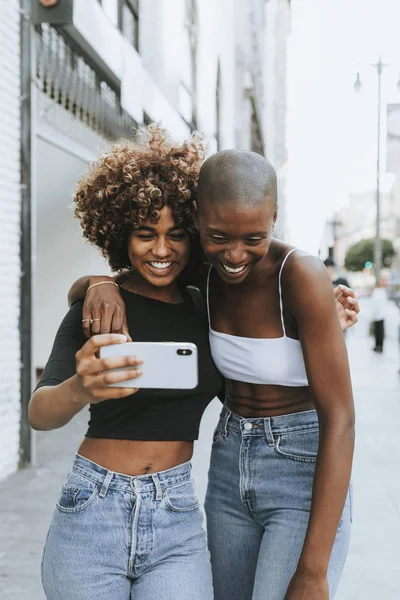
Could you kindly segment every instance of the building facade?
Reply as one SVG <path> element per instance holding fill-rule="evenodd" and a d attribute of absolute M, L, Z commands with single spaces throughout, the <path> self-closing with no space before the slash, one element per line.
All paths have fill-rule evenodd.
<path fill-rule="evenodd" d="M 235 45 L 234 49 L 235 69 L 235 92 L 234 103 L 236 119 L 235 134 L 236 146 L 244 150 L 250 150 L 266 155 L 264 128 L 265 121 L 264 108 L 264 91 L 266 46 L 265 39 L 266 30 L 265 13 L 265 0 L 235 0 Z"/>
<path fill-rule="evenodd" d="M 266 155 L 277 171 L 278 189 L 279 215 L 275 230 L 277 237 L 283 239 L 287 237 L 286 222 L 286 197 L 288 158 L 287 135 L 288 76 L 288 46 L 291 23 L 291 11 L 290 0 L 268 0 L 265 4 L 265 37 L 264 88 L 263 92 L 265 121 L 264 126 Z"/>
<path fill-rule="evenodd" d="M 19 328 L 20 306 L 20 223 L 21 201 L 20 174 L 20 46 L 20 17 L 18 0 L 8 0 L 2 8 L 2 18 L 0 24 L 0 33 L 2 41 L 2 50 L 0 54 L 0 142 L 0 172 L 1 176 L 0 199 L 0 327 L 1 334 L 0 355 L 0 477 L 4 477 L 17 469 L 19 462 L 20 412 L 20 335 Z"/>
<path fill-rule="evenodd" d="M 0 223 L 2 235 L 0 318 L 4 340 L 1 347 L 3 377 L 0 392 L 0 480 L 34 458 L 34 434 L 27 425 L 27 406 L 35 378 L 47 360 L 56 330 L 67 309 L 67 293 L 72 281 L 86 273 L 108 273 L 108 267 L 98 252 L 83 242 L 77 222 L 73 219 L 71 204 L 75 183 L 91 161 L 111 140 L 130 136 L 136 124 L 161 121 L 177 139 L 182 139 L 196 129 L 204 133 L 212 150 L 236 147 L 264 152 L 264 75 L 265 23 L 264 0 L 201 0 L 173 0 L 150 0 L 6 0 L 1 29 L 4 47 L 0 57 L 0 66 L 3 76 L 0 80 L 0 133 L 6 154 L 0 168 L 4 170 L 0 198 L 1 206 Z"/>

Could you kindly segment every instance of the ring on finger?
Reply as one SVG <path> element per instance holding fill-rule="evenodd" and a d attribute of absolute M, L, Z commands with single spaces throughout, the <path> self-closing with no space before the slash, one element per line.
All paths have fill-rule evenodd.
<path fill-rule="evenodd" d="M 96 321 L 101 321 L 101 319 L 100 318 L 96 318 L 94 319 L 82 319 L 82 323 L 87 322 L 91 323 L 89 324 L 91 325 Z"/>

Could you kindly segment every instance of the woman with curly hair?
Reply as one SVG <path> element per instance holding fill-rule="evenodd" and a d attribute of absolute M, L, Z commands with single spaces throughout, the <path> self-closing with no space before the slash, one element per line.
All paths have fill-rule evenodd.
<path fill-rule="evenodd" d="M 347 287 L 339 286 L 335 300 L 327 271 L 319 260 L 272 236 L 277 213 L 276 174 L 270 162 L 255 153 L 227 150 L 213 155 L 202 164 L 196 194 L 196 207 L 201 244 L 210 266 L 206 286 L 211 350 L 215 363 L 225 378 L 225 403 L 214 435 L 206 503 L 208 540 L 212 563 L 215 600 L 327 600 L 334 597 L 345 562 L 351 529 L 352 505 L 350 479 L 354 442 L 354 409 L 346 348 L 337 313 L 341 316 L 342 330 L 357 321 L 357 304 Z M 84 312 L 100 320 L 92 324 L 107 332 L 114 310 L 121 324 L 123 311 L 116 286 L 103 285 L 87 295 Z M 84 290 L 86 282 L 82 281 L 73 292 L 79 296 Z M 104 312 L 101 298 L 106 298 L 108 308 Z"/>
<path fill-rule="evenodd" d="M 211 600 L 213 596 L 210 561 L 202 525 L 203 518 L 192 483 L 190 461 L 202 414 L 208 404 L 222 388 L 222 380 L 211 358 L 203 315 L 199 313 L 195 291 L 185 288 L 185 269 L 199 260 L 192 217 L 192 203 L 200 166 L 204 158 L 204 144 L 198 135 L 176 146 L 163 129 L 153 126 L 139 132 L 137 142 L 120 142 L 106 151 L 79 182 L 75 197 L 75 213 L 81 223 L 85 237 L 100 249 L 114 271 L 128 270 L 120 289 L 126 307 L 127 335 L 112 334 L 119 326 L 117 313 L 108 325 L 110 333 L 94 335 L 87 342 L 81 327 L 88 322 L 82 312 L 83 302 L 74 303 L 58 329 L 50 357 L 30 402 L 29 416 L 32 427 L 39 430 L 52 430 L 63 426 L 89 404 L 90 418 L 87 433 L 78 450 L 72 470 L 63 486 L 48 534 L 42 562 L 42 580 L 48 600 L 152 600 L 159 597 L 171 600 Z M 141 372 L 141 358 L 126 357 L 98 358 L 99 347 L 126 342 L 129 334 L 137 341 L 182 341 L 195 343 L 198 349 L 199 383 L 194 390 L 136 390 L 109 385 L 138 377 Z"/>

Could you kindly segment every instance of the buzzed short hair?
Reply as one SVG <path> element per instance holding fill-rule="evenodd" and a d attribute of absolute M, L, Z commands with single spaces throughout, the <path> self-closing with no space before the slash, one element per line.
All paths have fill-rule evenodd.
<path fill-rule="evenodd" d="M 262 156 L 254 152 L 234 150 L 224 150 L 213 155 L 204 162 L 200 170 L 197 192 L 197 200 L 199 204 L 208 198 L 215 202 L 222 202 L 249 205 L 254 205 L 264 201 L 267 197 L 273 201 L 277 207 L 277 179 L 275 170 L 269 161 Z"/>

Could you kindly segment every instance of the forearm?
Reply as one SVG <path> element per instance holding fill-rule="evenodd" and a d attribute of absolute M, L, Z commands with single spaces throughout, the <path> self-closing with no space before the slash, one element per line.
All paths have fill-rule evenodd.
<path fill-rule="evenodd" d="M 62 427 L 70 421 L 76 414 L 82 410 L 87 403 L 79 397 L 77 386 L 77 380 L 76 375 L 56 386 L 44 386 L 35 391 L 31 399 L 29 406 L 29 421 L 32 428 L 38 430 L 50 430 Z"/>
<path fill-rule="evenodd" d="M 310 518 L 307 533 L 297 569 L 307 574 L 326 574 L 328 567 L 331 553 L 341 518 L 349 486 L 354 448 L 354 424 L 352 416 L 344 415 L 334 423 L 320 423 L 320 443 L 314 478 L 313 494 Z"/>
<path fill-rule="evenodd" d="M 84 299 L 89 285 L 89 276 L 84 276 L 74 282 L 70 289 L 68 293 L 68 305 L 71 306 L 75 302 Z"/>
<path fill-rule="evenodd" d="M 85 299 L 85 296 L 89 286 L 93 284 L 97 283 L 101 281 L 115 281 L 115 277 L 105 276 L 85 276 L 80 278 L 74 282 L 70 289 L 68 293 L 68 303 L 70 307 L 74 302 Z"/>

